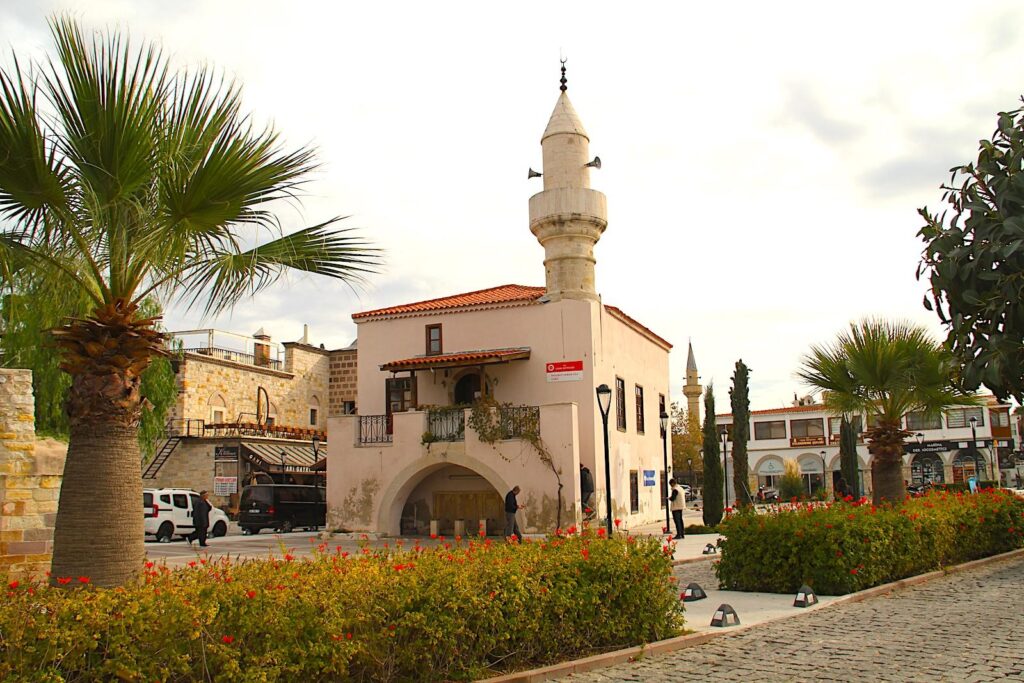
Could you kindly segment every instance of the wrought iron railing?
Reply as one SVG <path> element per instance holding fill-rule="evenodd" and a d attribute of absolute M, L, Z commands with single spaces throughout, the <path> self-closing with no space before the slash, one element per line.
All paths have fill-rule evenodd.
<path fill-rule="evenodd" d="M 360 415 L 358 418 L 358 432 L 359 444 L 390 443 L 392 440 L 392 430 L 391 415 Z"/>
<path fill-rule="evenodd" d="M 219 347 L 203 346 L 184 348 L 183 352 L 207 356 L 223 360 L 226 360 L 242 364 L 266 368 L 276 370 L 281 370 L 284 364 L 279 360 L 266 357 L 258 357 L 253 354 Z"/>
<path fill-rule="evenodd" d="M 539 434 L 540 411 L 538 406 L 507 406 L 499 408 L 498 419 L 503 438 L 508 439 L 521 438 L 525 435 Z"/>
<path fill-rule="evenodd" d="M 434 441 L 452 442 L 465 440 L 465 408 L 460 406 L 446 408 L 428 410 L 427 423 L 427 430 L 432 436 Z"/>

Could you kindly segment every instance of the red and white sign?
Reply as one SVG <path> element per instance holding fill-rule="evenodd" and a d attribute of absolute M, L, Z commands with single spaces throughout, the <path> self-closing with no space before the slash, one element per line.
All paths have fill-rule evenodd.
<path fill-rule="evenodd" d="M 571 361 L 552 362 L 546 364 L 546 377 L 548 382 L 579 381 L 583 379 L 583 360 Z"/>

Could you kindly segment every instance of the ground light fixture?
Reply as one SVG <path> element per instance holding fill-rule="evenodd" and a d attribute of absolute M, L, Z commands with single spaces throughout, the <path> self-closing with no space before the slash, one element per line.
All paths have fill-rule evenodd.
<path fill-rule="evenodd" d="M 717 554 L 717 547 L 709 543 L 708 542 L 702 552 L 703 555 Z"/>
<path fill-rule="evenodd" d="M 715 627 L 725 627 L 739 625 L 740 621 L 739 617 L 735 609 L 730 604 L 721 604 L 714 613 L 710 626 Z"/>
<path fill-rule="evenodd" d="M 799 588 L 794 601 L 793 606 L 796 607 L 804 608 L 812 606 L 819 602 L 817 595 L 814 592 L 812 588 L 805 584 Z"/>
<path fill-rule="evenodd" d="M 703 588 L 696 582 L 690 582 L 682 592 L 680 597 L 683 602 L 693 602 L 707 598 L 707 595 Z"/>
<path fill-rule="evenodd" d="M 613 521 L 610 475 L 610 463 L 608 417 L 612 392 L 607 384 L 602 384 L 596 388 L 597 400 L 603 423 L 604 449 L 604 464 L 607 523 L 607 534 L 610 538 L 613 533 Z"/>
<path fill-rule="evenodd" d="M 669 492 L 669 484 L 668 486 L 669 473 L 667 453 L 667 433 L 669 420 L 669 416 L 664 410 L 659 415 L 661 429 L 661 433 L 663 444 L 663 461 L 664 483 L 664 489 L 666 517 L 666 533 L 669 533 L 671 528 L 670 515 Z"/>

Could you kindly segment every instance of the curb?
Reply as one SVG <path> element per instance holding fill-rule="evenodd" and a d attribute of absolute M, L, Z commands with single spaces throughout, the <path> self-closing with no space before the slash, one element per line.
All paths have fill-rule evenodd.
<path fill-rule="evenodd" d="M 600 654 L 547 666 L 479 680 L 483 683 L 534 683 L 568 675 L 638 660 L 647 656 L 667 653 L 701 645 L 713 639 L 755 628 L 781 620 L 811 613 L 819 610 L 813 608 L 809 610 L 800 610 L 788 615 L 772 618 L 753 625 L 741 625 L 716 632 L 707 632 L 680 636 L 647 644 Z M 886 595 L 896 590 L 913 586 L 954 573 L 1024 556 L 1024 547 L 1012 551 L 975 560 L 873 587 L 839 597 L 818 609 L 829 609 L 834 606 L 860 602 L 870 598 Z M 673 561 L 673 566 L 708 561 L 715 556 L 688 558 Z"/>

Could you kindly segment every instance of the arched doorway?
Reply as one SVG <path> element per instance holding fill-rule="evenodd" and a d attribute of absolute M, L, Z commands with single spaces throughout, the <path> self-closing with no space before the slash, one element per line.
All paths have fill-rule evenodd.
<path fill-rule="evenodd" d="M 457 405 L 465 405 L 472 404 L 481 397 L 481 376 L 477 373 L 473 372 L 461 376 L 456 382 L 453 393 L 453 403 Z"/>
<path fill-rule="evenodd" d="M 400 532 L 404 535 L 423 535 L 429 533 L 431 519 L 439 522 L 439 534 L 454 534 L 456 519 L 464 522 L 466 535 L 477 536 L 480 520 L 486 520 L 488 535 L 500 535 L 504 529 L 503 500 L 499 493 L 486 478 L 469 468 L 457 465 L 446 465 L 430 472 L 411 491 L 404 502 L 400 522 Z"/>
<path fill-rule="evenodd" d="M 780 480 L 785 471 L 784 461 L 779 457 L 774 455 L 770 455 L 763 458 L 758 464 L 755 471 L 758 479 L 758 488 L 763 487 L 767 489 L 777 489 Z"/>
<path fill-rule="evenodd" d="M 983 456 L 975 450 L 959 450 L 952 463 L 953 483 L 964 483 L 973 476 L 979 481 L 985 479 L 987 471 L 986 464 Z"/>
<path fill-rule="evenodd" d="M 825 487 L 825 483 L 822 458 L 812 455 L 805 455 L 800 457 L 798 461 L 799 467 L 803 481 L 804 488 L 807 492 L 809 496 L 812 496 Z"/>
<path fill-rule="evenodd" d="M 940 484 L 945 482 L 943 464 L 941 459 L 936 453 L 922 453 L 915 456 L 911 463 L 911 483 L 918 486 L 925 484 Z"/>

